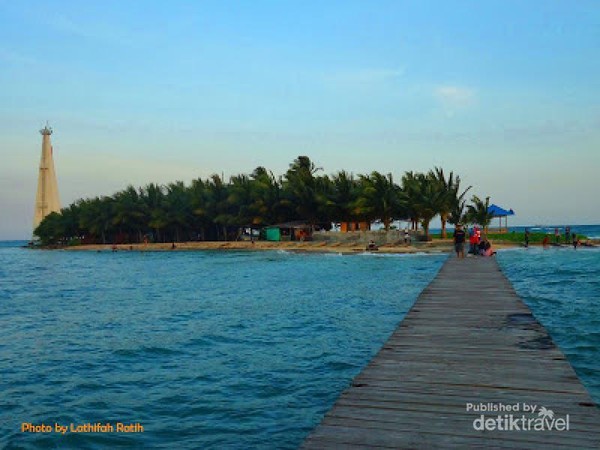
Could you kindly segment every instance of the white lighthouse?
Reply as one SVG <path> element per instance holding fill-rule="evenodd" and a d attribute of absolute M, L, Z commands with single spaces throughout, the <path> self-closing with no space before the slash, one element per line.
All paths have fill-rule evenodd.
<path fill-rule="evenodd" d="M 49 214 L 53 212 L 60 212 L 61 207 L 60 204 L 56 174 L 53 159 L 53 151 L 50 138 L 53 131 L 47 124 L 40 132 L 42 136 L 42 150 L 39 168 L 38 184 L 37 191 L 34 214 L 33 229 L 35 230 L 42 220 Z"/>

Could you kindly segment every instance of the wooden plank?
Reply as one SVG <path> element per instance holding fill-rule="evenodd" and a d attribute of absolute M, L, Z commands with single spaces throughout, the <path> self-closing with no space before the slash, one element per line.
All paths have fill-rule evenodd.
<path fill-rule="evenodd" d="M 508 433 L 500 431 L 491 431 L 483 433 L 478 433 L 473 430 L 469 433 L 457 433 L 452 427 L 456 428 L 456 424 L 449 424 L 447 428 L 424 425 L 424 422 L 416 423 L 401 423 L 385 424 L 380 422 L 378 427 L 371 427 L 371 422 L 360 420 L 339 420 L 333 417 L 328 424 L 323 426 L 322 430 L 317 429 L 314 436 L 342 443 L 350 443 L 356 445 L 362 445 L 369 449 L 371 444 L 376 445 L 394 446 L 396 448 L 456 448 L 452 445 L 460 444 L 457 448 L 468 448 L 465 443 L 479 444 L 488 448 L 497 448 L 499 442 L 510 443 L 513 448 L 522 448 L 525 444 L 532 448 L 555 448 L 560 445 L 565 448 L 597 450 L 597 441 L 590 439 L 582 439 L 580 434 L 568 434 L 564 432 L 537 432 L 533 431 L 516 433 Z M 466 422 L 463 427 L 468 428 L 472 423 Z M 354 440 L 353 435 L 359 439 Z"/>
<path fill-rule="evenodd" d="M 410 424 L 414 427 L 424 426 L 431 431 L 437 428 L 446 429 L 454 428 L 456 424 L 466 423 L 471 424 L 480 414 L 466 415 L 463 406 L 462 411 L 450 410 L 436 406 L 425 408 L 421 410 L 409 407 L 401 408 L 380 407 L 370 402 L 361 403 L 355 402 L 350 403 L 340 402 L 329 413 L 330 418 L 346 418 L 365 422 L 364 425 L 373 428 L 380 428 L 389 423 L 395 425 L 400 418 L 405 426 Z M 593 420 L 588 420 L 587 416 L 570 415 L 570 429 L 579 431 L 583 433 L 575 434 L 560 432 L 565 435 L 565 439 L 578 438 L 588 439 L 586 433 L 590 432 L 593 439 L 597 425 Z M 436 413 L 436 421 L 428 422 L 423 422 L 430 418 L 432 410 Z M 485 417 L 493 417 L 492 414 L 484 414 Z M 541 433 L 533 431 L 533 433 L 539 434 Z"/>
<path fill-rule="evenodd" d="M 500 270 L 494 258 L 450 258 L 432 282 L 424 290 L 405 318 L 372 361 L 361 372 L 303 444 L 305 449 L 346 448 L 547 448 L 573 449 L 600 448 L 600 412 L 561 351 L 553 342 L 547 331 L 535 318 Z M 569 417 L 569 430 L 520 431 L 474 430 L 474 421 L 481 416 L 494 419 L 508 413 L 466 411 L 466 404 L 527 404 L 554 410 L 555 418 Z M 538 413 L 526 413 L 526 419 L 540 418 Z M 520 411 L 513 416 L 520 417 L 524 413 Z"/>
<path fill-rule="evenodd" d="M 590 449 L 593 447 L 574 445 L 557 440 L 550 446 L 545 443 L 523 439 L 516 440 L 499 435 L 499 432 L 478 436 L 461 435 L 431 432 L 406 428 L 401 426 L 396 430 L 391 430 L 374 432 L 359 426 L 340 426 L 324 424 L 312 435 L 308 438 L 304 445 L 305 448 L 337 449 L 346 445 L 360 446 L 365 449 L 381 447 L 385 448 L 438 449 L 456 448 L 465 449 L 545 449 L 549 448 L 564 449 Z"/>

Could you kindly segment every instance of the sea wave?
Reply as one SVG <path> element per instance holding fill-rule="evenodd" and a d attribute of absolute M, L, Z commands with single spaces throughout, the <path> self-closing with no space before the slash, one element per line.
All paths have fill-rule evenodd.
<path fill-rule="evenodd" d="M 378 258 L 397 258 L 418 257 L 429 256 L 438 258 L 442 255 L 446 257 L 449 253 L 440 251 L 436 252 L 412 252 L 398 253 L 376 252 L 378 251 L 371 252 L 365 251 L 356 253 L 356 255 L 361 256 L 373 257 Z"/>

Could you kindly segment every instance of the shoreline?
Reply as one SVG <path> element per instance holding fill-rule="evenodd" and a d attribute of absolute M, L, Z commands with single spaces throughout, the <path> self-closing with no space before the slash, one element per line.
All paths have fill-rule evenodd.
<path fill-rule="evenodd" d="M 455 251 L 451 240 L 413 243 L 409 245 L 403 244 L 388 244 L 380 245 L 377 251 L 368 251 L 364 244 L 316 241 L 302 242 L 295 241 L 291 242 L 251 241 L 201 241 L 176 243 L 174 250 L 171 243 L 121 244 L 116 245 L 117 251 L 157 252 L 176 251 L 265 251 L 282 250 L 291 252 L 357 254 L 368 252 L 379 254 L 449 253 Z M 88 244 L 68 247 L 60 247 L 56 249 L 70 251 L 113 251 L 113 244 Z M 522 247 L 522 245 L 513 243 L 499 243 L 492 246 L 497 250 Z"/>

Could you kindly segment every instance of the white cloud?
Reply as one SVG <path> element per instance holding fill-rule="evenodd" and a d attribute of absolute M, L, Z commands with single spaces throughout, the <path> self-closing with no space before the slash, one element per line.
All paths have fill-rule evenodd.
<path fill-rule="evenodd" d="M 451 85 L 443 85 L 435 88 L 434 95 L 441 103 L 446 108 L 454 109 L 466 107 L 472 105 L 475 101 L 475 93 L 473 89 L 461 86 Z"/>

